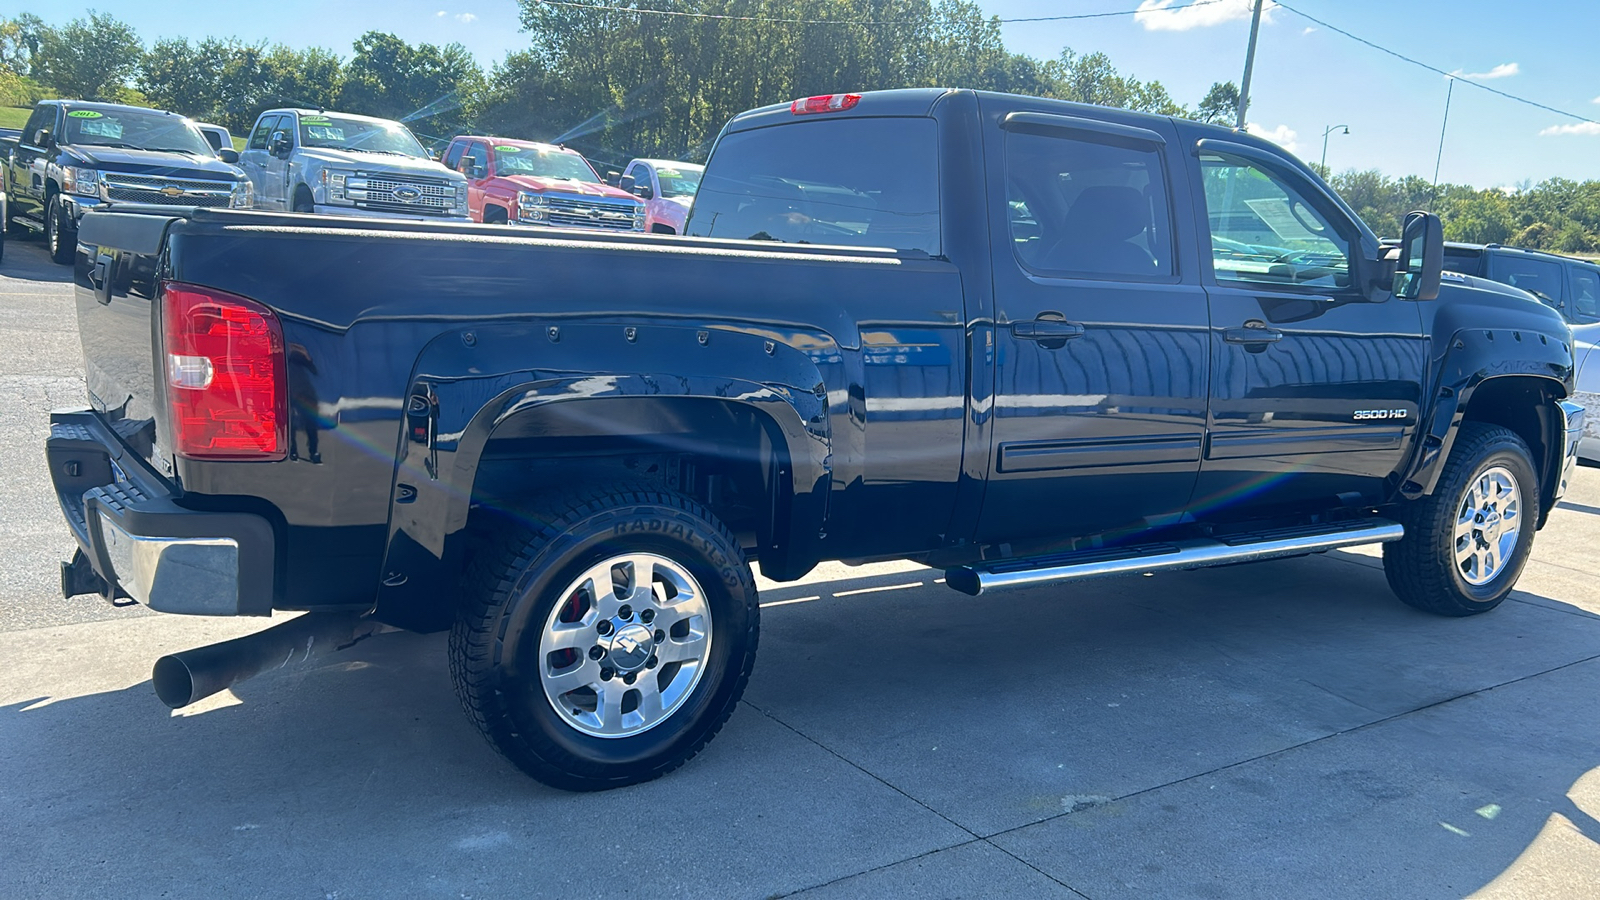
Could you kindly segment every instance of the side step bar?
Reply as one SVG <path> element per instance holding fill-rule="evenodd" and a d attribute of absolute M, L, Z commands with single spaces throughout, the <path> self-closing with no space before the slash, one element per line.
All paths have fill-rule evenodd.
<path fill-rule="evenodd" d="M 1329 525 L 1281 529 L 1207 539 L 1185 540 L 1109 549 L 1077 551 L 1030 558 L 991 561 L 946 569 L 946 585 L 974 597 L 995 590 L 1028 587 L 1074 580 L 1178 569 L 1190 569 L 1279 558 L 1367 544 L 1397 541 L 1405 535 L 1403 525 L 1384 519 L 1372 518 Z"/>

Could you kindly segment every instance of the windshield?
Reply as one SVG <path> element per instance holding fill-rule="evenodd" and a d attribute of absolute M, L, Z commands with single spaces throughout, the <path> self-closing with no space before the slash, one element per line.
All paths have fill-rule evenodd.
<path fill-rule="evenodd" d="M 494 174 L 498 176 L 528 176 L 586 182 L 600 182 L 598 176 L 581 156 L 557 150 L 509 145 L 495 145 Z"/>
<path fill-rule="evenodd" d="M 669 167 L 657 167 L 657 175 L 660 185 L 660 196 L 664 198 L 693 197 L 698 190 L 704 169 L 700 166 L 692 165 L 680 165 Z"/>
<path fill-rule="evenodd" d="M 362 120 L 331 115 L 300 115 L 299 142 L 302 147 L 361 151 L 424 158 L 429 158 L 412 133 L 402 125 L 392 122 Z"/>
<path fill-rule="evenodd" d="M 210 146 L 191 122 L 177 116 L 151 111 L 71 109 L 66 113 L 65 144 L 115 147 L 128 149 L 161 150 L 204 156 L 215 156 Z"/>

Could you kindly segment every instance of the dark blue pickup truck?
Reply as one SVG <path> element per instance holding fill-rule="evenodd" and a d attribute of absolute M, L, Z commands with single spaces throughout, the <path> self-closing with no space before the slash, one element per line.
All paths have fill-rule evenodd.
<path fill-rule="evenodd" d="M 971 594 L 1106 575 L 1229 564 L 1383 541 L 1388 581 L 1403 602 L 1453 617 L 1491 610 L 1510 592 L 1571 467 L 1583 413 L 1568 401 L 1574 364 L 1567 324 L 1527 294 L 1461 276 L 1443 282 L 1439 219 L 1416 213 L 1391 251 L 1306 167 L 1272 144 L 1216 127 L 1110 109 L 970 91 L 915 90 L 811 98 L 736 116 L 718 139 L 683 237 L 352 220 L 219 210 L 147 209 L 90 213 L 82 224 L 75 276 L 90 409 L 55 415 L 48 464 L 82 551 L 63 568 L 64 592 L 130 596 L 161 612 L 218 615 L 312 612 L 244 639 L 162 658 L 152 680 L 166 702 L 179 706 L 269 666 L 346 644 L 381 624 L 450 630 L 451 673 L 471 719 L 510 761 L 552 786 L 593 790 L 655 778 L 696 754 L 731 713 L 754 664 L 759 613 L 750 560 L 773 579 L 799 579 L 822 560 L 910 559 L 946 569 L 948 585 Z"/>

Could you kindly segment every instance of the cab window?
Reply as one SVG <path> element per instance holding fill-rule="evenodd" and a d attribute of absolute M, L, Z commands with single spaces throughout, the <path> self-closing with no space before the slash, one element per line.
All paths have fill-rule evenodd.
<path fill-rule="evenodd" d="M 1489 278 L 1529 292 L 1548 305 L 1560 309 L 1564 299 L 1563 281 L 1564 277 L 1563 266 L 1556 261 L 1511 253 L 1497 253 L 1491 258 Z"/>
<path fill-rule="evenodd" d="M 1122 280 L 1169 280 L 1175 273 L 1168 192 L 1160 150 L 1140 142 L 1066 137 L 1047 132 L 1010 131 L 1006 138 L 1007 214 L 1015 256 L 1028 270 Z"/>
<path fill-rule="evenodd" d="M 40 128 L 55 129 L 55 117 L 57 106 L 38 106 L 33 112 L 27 121 L 22 134 L 22 141 L 30 146 L 37 146 L 37 133 Z"/>
<path fill-rule="evenodd" d="M 268 148 L 271 133 L 277 128 L 277 123 L 282 120 L 282 116 L 265 116 L 257 124 L 249 139 L 248 149 L 257 150 L 264 150 Z"/>
<path fill-rule="evenodd" d="M 1600 322 L 1600 270 L 1575 266 L 1571 268 L 1572 280 L 1572 294 L 1569 306 L 1569 316 L 1575 324 L 1589 324 Z"/>
<path fill-rule="evenodd" d="M 1205 153 L 1200 163 L 1211 241 L 1214 274 L 1217 281 L 1266 286 L 1305 287 L 1325 291 L 1349 288 L 1349 243 L 1300 191 L 1271 173 L 1244 160 Z"/>
<path fill-rule="evenodd" d="M 466 146 L 466 142 L 460 141 L 454 141 L 449 147 L 444 158 L 443 163 L 446 167 L 452 170 L 458 170 Z"/>
<path fill-rule="evenodd" d="M 932 118 L 894 117 L 804 121 L 728 134 L 720 140 L 685 229 L 688 236 L 794 243 L 872 247 L 940 255 L 939 185 L 936 130 Z M 894 148 L 894 152 L 839 153 L 839 147 Z"/>

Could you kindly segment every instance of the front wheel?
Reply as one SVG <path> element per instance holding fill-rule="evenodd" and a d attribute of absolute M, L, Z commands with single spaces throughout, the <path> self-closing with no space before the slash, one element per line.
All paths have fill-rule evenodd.
<path fill-rule="evenodd" d="M 1512 590 L 1528 559 L 1539 517 L 1539 484 L 1526 442 L 1507 428 L 1476 422 L 1464 422 L 1433 494 L 1408 504 L 1399 515 L 1407 531 L 1403 540 L 1384 545 L 1383 562 L 1389 584 L 1402 601 L 1421 610 L 1448 616 L 1476 615 L 1497 607 Z"/>
<path fill-rule="evenodd" d="M 77 242 L 76 233 L 76 226 L 71 220 L 63 205 L 55 196 L 48 201 L 48 210 L 46 216 L 46 242 L 51 259 L 56 263 L 66 265 L 74 262 Z"/>
<path fill-rule="evenodd" d="M 752 574 L 734 537 L 710 512 L 689 498 L 648 485 L 622 485 L 589 495 L 568 495 L 536 504 L 524 527 L 508 529 L 476 550 L 468 580 L 468 592 L 450 638 L 452 680 L 469 716 L 496 749 L 529 775 L 551 786 L 569 790 L 600 790 L 650 780 L 677 768 L 701 750 L 721 728 L 741 696 L 754 663 L 760 611 Z"/>

